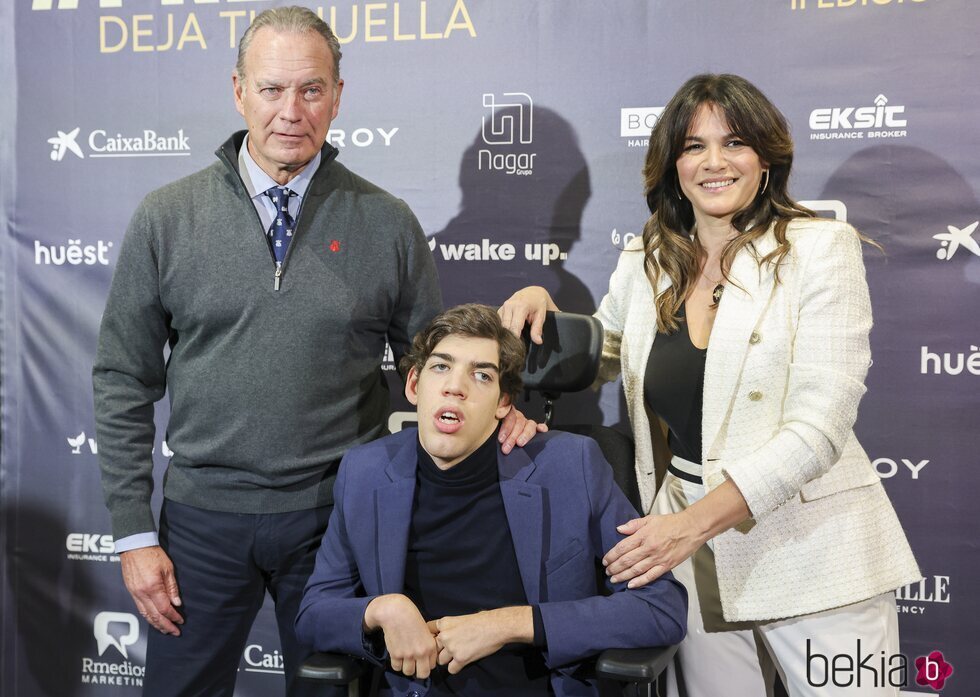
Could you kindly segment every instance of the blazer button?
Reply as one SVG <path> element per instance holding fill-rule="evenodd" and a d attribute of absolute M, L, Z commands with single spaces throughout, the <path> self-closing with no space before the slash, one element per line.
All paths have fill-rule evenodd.
<path fill-rule="evenodd" d="M 754 331 L 750 334 L 749 343 L 753 345 L 758 344 L 761 340 L 761 336 L 758 332 Z"/>
<path fill-rule="evenodd" d="M 752 401 L 760 401 L 763 396 L 762 392 L 757 390 L 753 390 L 748 394 L 748 398 Z"/>

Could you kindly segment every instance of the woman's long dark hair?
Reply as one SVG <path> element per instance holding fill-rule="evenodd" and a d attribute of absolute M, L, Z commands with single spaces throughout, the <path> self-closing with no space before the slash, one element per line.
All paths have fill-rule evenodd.
<path fill-rule="evenodd" d="M 691 233 L 696 221 L 691 203 L 682 196 L 675 163 L 682 153 L 691 124 L 702 104 L 717 107 L 723 115 L 731 131 L 752 148 L 769 169 L 768 183 L 747 207 L 734 215 L 732 225 L 741 233 L 726 245 L 722 252 L 721 269 L 726 281 L 732 261 L 739 250 L 761 237 L 773 224 L 777 248 L 758 261 L 760 265 L 771 263 L 777 267 L 789 250 L 786 234 L 788 224 L 793 218 L 816 217 L 814 213 L 790 198 L 787 188 L 793 157 L 793 145 L 785 118 L 760 90 L 743 78 L 729 74 L 703 74 L 690 78 L 667 104 L 652 132 L 643 170 L 646 196 L 651 215 L 644 227 L 643 236 L 646 272 L 655 293 L 662 273 L 670 279 L 670 287 L 656 297 L 657 325 L 661 333 L 677 330 L 680 307 L 699 275 L 705 253 Z"/>

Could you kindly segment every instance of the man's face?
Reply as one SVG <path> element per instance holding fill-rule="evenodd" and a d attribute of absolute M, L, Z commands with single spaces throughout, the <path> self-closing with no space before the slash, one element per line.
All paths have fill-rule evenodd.
<path fill-rule="evenodd" d="M 335 84 L 333 80 L 333 58 L 326 40 L 314 32 L 295 33 L 278 31 L 265 26 L 255 33 L 245 55 L 245 75 L 241 78 L 233 72 L 234 91 L 237 109 L 244 117 L 249 133 L 249 153 L 258 165 L 279 184 L 284 184 L 297 175 L 316 155 L 324 143 L 332 120 L 337 116 L 343 83 Z"/>
<path fill-rule="evenodd" d="M 413 368 L 409 373 L 405 391 L 407 399 L 417 407 L 421 445 L 441 469 L 449 469 L 471 454 L 490 437 L 499 422 L 510 410 L 510 398 L 501 395 L 499 383 L 499 348 L 497 342 L 491 339 L 450 335 L 438 343 L 420 372 Z"/>

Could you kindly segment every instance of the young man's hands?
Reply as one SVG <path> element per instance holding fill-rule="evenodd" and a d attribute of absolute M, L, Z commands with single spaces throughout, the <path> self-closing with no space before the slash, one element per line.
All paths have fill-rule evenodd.
<path fill-rule="evenodd" d="M 415 605 L 408 597 L 400 593 L 376 597 L 366 608 L 363 623 L 366 632 L 382 629 L 392 669 L 410 677 L 427 678 L 436 665 L 446 665 L 451 674 L 459 673 L 466 665 L 492 654 L 508 643 L 533 643 L 534 635 L 532 610 L 529 606 L 504 608 L 460 616 L 445 617 L 426 623 Z"/>

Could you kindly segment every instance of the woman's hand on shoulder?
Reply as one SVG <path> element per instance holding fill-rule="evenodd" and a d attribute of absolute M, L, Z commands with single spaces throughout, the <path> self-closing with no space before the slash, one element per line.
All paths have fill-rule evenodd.
<path fill-rule="evenodd" d="M 525 324 L 530 324 L 530 332 L 531 340 L 537 344 L 541 344 L 543 327 L 547 311 L 559 311 L 547 290 L 539 286 L 530 286 L 516 292 L 504 302 L 498 311 L 504 326 L 520 338 Z"/>

